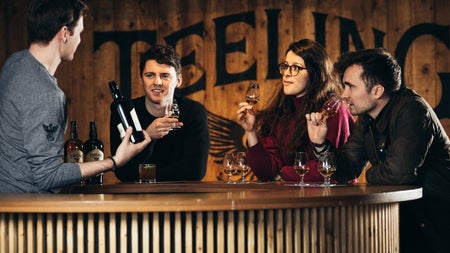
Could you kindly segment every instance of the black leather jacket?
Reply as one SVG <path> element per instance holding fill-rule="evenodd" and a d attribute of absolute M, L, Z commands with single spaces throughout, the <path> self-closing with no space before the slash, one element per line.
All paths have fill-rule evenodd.
<path fill-rule="evenodd" d="M 403 244 L 404 239 L 400 240 L 403 250 L 410 252 L 448 252 L 447 240 L 450 236 L 450 141 L 432 107 L 420 96 L 410 89 L 405 88 L 392 95 L 391 99 L 375 120 L 366 115 L 358 116 L 358 120 L 351 132 L 348 142 L 337 151 L 338 164 L 334 178 L 339 181 L 344 182 L 359 176 L 369 161 L 371 166 L 366 173 L 367 182 L 371 184 L 398 185 L 417 185 L 423 188 L 423 198 L 419 200 L 401 203 L 400 210 L 401 236 L 420 243 L 408 248 L 410 243 Z"/>
<path fill-rule="evenodd" d="M 398 185 L 417 185 L 423 187 L 423 198 L 419 200 L 402 204 L 401 209 L 401 219 L 409 215 L 412 220 L 408 222 L 413 227 L 420 228 L 421 232 L 417 235 L 408 234 L 408 229 L 403 229 L 402 234 L 406 233 L 410 241 L 418 237 L 422 241 L 427 241 L 426 246 L 427 252 L 449 252 L 449 247 L 446 242 L 450 236 L 450 141 L 437 116 L 430 105 L 420 96 L 410 89 L 405 88 L 393 94 L 390 101 L 381 112 L 375 120 L 366 115 L 359 116 L 348 140 L 337 152 L 338 160 L 337 170 L 334 176 L 336 180 L 344 182 L 350 179 L 357 177 L 369 161 L 371 166 L 366 173 L 367 182 L 371 184 Z M 413 252 L 422 252 L 418 248 Z"/>
<path fill-rule="evenodd" d="M 359 175 L 368 161 L 372 166 L 366 173 L 367 183 L 390 185 L 419 185 L 424 187 L 424 194 L 431 194 L 450 201 L 450 141 L 438 118 L 429 104 L 420 96 L 410 89 L 405 88 L 393 94 L 391 99 L 375 120 L 366 115 L 359 116 L 357 124 L 353 128 L 347 143 L 338 151 L 338 169 L 333 178 L 340 180 L 347 180 Z"/>

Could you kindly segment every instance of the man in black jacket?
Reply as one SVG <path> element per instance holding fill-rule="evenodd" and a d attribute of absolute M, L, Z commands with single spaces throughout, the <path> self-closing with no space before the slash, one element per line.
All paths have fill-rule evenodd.
<path fill-rule="evenodd" d="M 344 182 L 359 175 L 369 161 L 370 166 L 366 173 L 367 182 L 373 184 L 396 185 L 418 185 L 423 187 L 423 198 L 417 201 L 402 203 L 400 209 L 400 248 L 402 252 L 450 252 L 450 244 L 446 241 L 450 236 L 450 140 L 431 106 L 420 96 L 410 89 L 401 86 L 401 68 L 385 49 L 369 49 L 345 54 L 340 57 L 335 67 L 345 88 L 342 97 L 346 102 L 351 113 L 358 116 L 358 122 L 354 127 L 347 143 L 337 150 L 338 166 L 334 178 Z M 322 153 L 333 148 L 325 142 L 327 127 L 321 113 L 306 114 L 308 122 L 308 131 L 311 142 L 316 143 L 315 154 L 319 159 Z"/>

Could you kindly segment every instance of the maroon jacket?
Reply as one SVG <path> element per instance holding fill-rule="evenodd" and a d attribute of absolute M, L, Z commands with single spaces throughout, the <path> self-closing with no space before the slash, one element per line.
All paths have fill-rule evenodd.
<path fill-rule="evenodd" d="M 272 180 L 279 174 L 284 181 L 299 181 L 300 178 L 293 169 L 293 161 L 287 159 L 287 145 L 282 145 L 288 143 L 289 138 L 290 140 L 294 134 L 294 129 L 295 121 L 293 118 L 289 123 L 289 129 L 293 130 L 285 135 L 284 140 L 280 141 L 281 136 L 277 136 L 259 137 L 259 141 L 255 146 L 247 148 L 247 156 L 248 162 L 254 174 L 261 180 Z M 350 128 L 354 125 L 355 121 L 343 102 L 340 109 L 336 115 L 327 120 L 328 130 L 327 139 L 334 147 L 338 148 L 346 142 L 350 134 Z M 312 153 L 312 146 L 310 145 L 307 151 L 310 159 L 310 170 L 305 177 L 305 182 L 319 182 L 323 181 L 323 177 L 317 172 L 317 164 Z M 303 99 L 295 99 L 294 101 L 296 108 L 299 108 Z"/>

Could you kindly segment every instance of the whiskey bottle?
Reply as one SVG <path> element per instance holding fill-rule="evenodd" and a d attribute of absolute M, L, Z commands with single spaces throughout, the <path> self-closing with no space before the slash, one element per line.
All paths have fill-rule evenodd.
<path fill-rule="evenodd" d="M 64 147 L 64 154 L 65 162 L 70 163 L 82 163 L 84 160 L 84 154 L 83 143 L 79 138 L 78 140 L 77 123 L 76 121 L 71 121 L 70 136 L 70 138 L 65 142 Z"/>
<path fill-rule="evenodd" d="M 84 142 L 84 161 L 87 162 L 102 160 L 104 159 L 104 146 L 102 141 L 98 139 L 97 134 L 96 124 L 94 120 L 90 122 L 89 139 Z M 88 184 L 102 184 L 103 182 L 103 173 L 100 173 L 95 176 L 87 179 L 84 181 Z"/>
<path fill-rule="evenodd" d="M 123 97 L 115 81 L 110 81 L 109 84 L 112 96 L 114 100 L 110 107 L 111 113 L 119 115 L 121 122 L 117 126 L 119 133 L 123 136 L 127 128 L 131 126 L 133 128 L 133 132 L 131 136 L 131 143 L 139 143 L 145 139 L 142 128 L 132 102 L 127 98 Z"/>

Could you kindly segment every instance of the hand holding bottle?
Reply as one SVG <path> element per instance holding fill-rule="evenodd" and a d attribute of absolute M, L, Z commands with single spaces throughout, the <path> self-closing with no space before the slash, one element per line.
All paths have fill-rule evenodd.
<path fill-rule="evenodd" d="M 99 173 L 112 169 L 111 164 L 111 159 L 114 163 L 114 166 L 119 167 L 123 166 L 125 164 L 135 156 L 144 150 L 145 147 L 149 144 L 151 140 L 148 134 L 143 130 L 143 140 L 137 143 L 132 143 L 131 138 L 133 131 L 132 126 L 126 129 L 124 137 L 116 152 L 112 158 L 110 159 L 96 161 L 83 163 L 79 164 L 81 172 L 81 175 L 83 179 L 89 178 L 98 174 Z"/>
<path fill-rule="evenodd" d="M 111 109 L 111 113 L 116 114 L 120 117 L 121 121 L 117 126 L 119 132 L 122 137 L 124 130 L 130 127 L 134 128 L 131 137 L 131 141 L 134 143 L 138 143 L 144 139 L 142 128 L 134 107 L 130 99 L 124 97 L 120 91 L 116 82 L 113 80 L 108 83 L 113 98 L 113 102 L 112 102 L 110 107 Z"/>
<path fill-rule="evenodd" d="M 131 138 L 133 131 L 132 127 L 128 127 L 130 128 L 126 129 L 125 135 L 121 143 L 118 147 L 115 155 L 114 156 L 115 161 L 117 166 L 120 167 L 122 166 L 130 160 L 136 155 L 140 153 L 151 141 L 150 137 L 146 131 L 143 131 L 144 139 L 144 140 L 138 143 L 133 143 L 131 142 Z"/>

